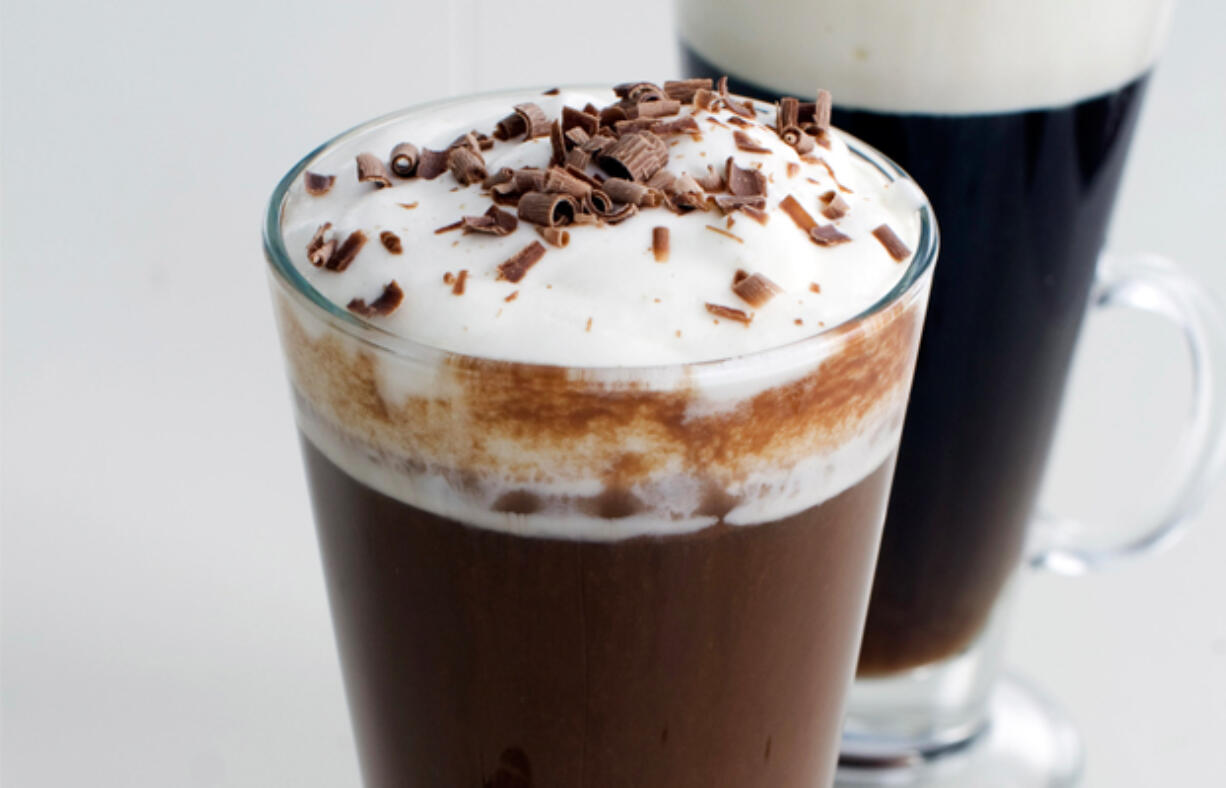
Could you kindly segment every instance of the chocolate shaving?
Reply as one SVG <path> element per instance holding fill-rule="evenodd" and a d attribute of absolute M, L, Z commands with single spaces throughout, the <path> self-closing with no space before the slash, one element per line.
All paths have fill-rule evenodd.
<path fill-rule="evenodd" d="M 700 88 L 695 91 L 691 101 L 693 105 L 697 109 L 707 111 L 716 111 L 720 102 L 719 96 L 713 91 L 707 88 Z"/>
<path fill-rule="evenodd" d="M 467 147 L 456 147 L 451 149 L 448 154 L 448 166 L 454 178 L 462 185 L 466 186 L 482 181 L 488 176 L 481 154 Z"/>
<path fill-rule="evenodd" d="M 482 188 L 487 189 L 493 189 L 493 187 L 510 182 L 514 179 L 514 171 L 508 167 L 503 167 L 491 174 L 482 182 Z"/>
<path fill-rule="evenodd" d="M 690 102 L 698 90 L 703 89 L 710 91 L 713 85 L 712 80 L 707 78 L 697 78 L 684 80 L 666 81 L 662 90 L 668 98 L 675 99 L 681 102 Z"/>
<path fill-rule="evenodd" d="M 512 214 L 492 205 L 482 216 L 466 216 L 461 219 L 461 228 L 465 234 L 478 233 L 499 236 L 504 236 L 516 231 L 518 224 L 518 219 Z"/>
<path fill-rule="evenodd" d="M 750 103 L 737 101 L 733 100 L 728 91 L 727 83 L 728 79 L 727 76 L 722 76 L 717 83 L 717 90 L 724 104 L 729 110 L 738 115 L 749 118 L 754 118 L 754 112 Z"/>
<path fill-rule="evenodd" d="M 551 124 L 549 133 L 551 149 L 551 156 L 550 163 L 555 166 L 561 166 L 565 163 L 567 148 L 560 121 L 555 119 Z"/>
<path fill-rule="evenodd" d="M 622 121 L 628 119 L 628 115 L 623 107 L 616 105 L 611 105 L 600 110 L 599 119 L 601 125 L 607 127 L 613 127 L 618 121 Z"/>
<path fill-rule="evenodd" d="M 819 197 L 819 200 L 823 206 L 821 212 L 824 217 L 831 220 L 836 220 L 846 215 L 850 209 L 849 205 L 837 191 L 832 190 L 826 192 Z"/>
<path fill-rule="evenodd" d="M 652 247 L 654 258 L 657 262 L 667 262 L 669 255 L 669 228 L 664 226 L 657 226 L 653 228 L 652 237 Z"/>
<path fill-rule="evenodd" d="M 684 212 L 695 209 L 708 210 L 705 194 L 701 187 L 693 177 L 687 174 L 683 174 L 675 179 L 670 189 L 665 192 L 670 199 L 671 207 L 678 212 Z"/>
<path fill-rule="evenodd" d="M 402 246 L 400 238 L 393 232 L 389 230 L 385 230 L 380 233 L 380 241 L 389 253 L 394 254 L 402 254 Z"/>
<path fill-rule="evenodd" d="M 582 146 L 582 150 L 596 156 L 614 145 L 618 141 L 615 137 L 602 133 L 598 133 Z"/>
<path fill-rule="evenodd" d="M 504 298 L 504 302 L 509 303 L 513 301 L 517 298 L 519 294 L 519 290 L 515 290 L 508 295 Z"/>
<path fill-rule="evenodd" d="M 644 132 L 637 132 L 622 136 L 611 146 L 601 154 L 597 161 L 600 166 L 613 177 L 620 177 L 639 182 L 644 182 L 663 167 L 668 161 L 668 148 L 658 136 Z"/>
<path fill-rule="evenodd" d="M 586 173 L 583 169 L 573 168 L 568 166 L 566 170 L 570 175 L 588 184 L 594 188 L 598 188 L 602 186 L 603 176 L 599 177 L 595 177 Z"/>
<path fill-rule="evenodd" d="M 558 226 L 571 223 L 579 210 L 579 205 L 575 198 L 567 194 L 533 191 L 522 195 L 518 204 L 518 219 L 542 226 Z"/>
<path fill-rule="evenodd" d="M 304 176 L 304 184 L 306 192 L 313 196 L 321 196 L 327 193 L 332 187 L 336 179 L 336 175 L 323 175 L 307 171 Z"/>
<path fill-rule="evenodd" d="M 359 182 L 373 182 L 377 188 L 382 188 L 392 185 L 384 164 L 371 153 L 361 153 L 356 156 L 357 176 Z"/>
<path fill-rule="evenodd" d="M 786 167 L 787 177 L 794 177 L 801 172 L 801 166 L 795 162 L 787 162 Z"/>
<path fill-rule="evenodd" d="M 745 269 L 737 269 L 733 276 L 732 284 L 734 288 L 738 284 L 748 278 L 750 274 Z"/>
<path fill-rule="evenodd" d="M 416 171 L 416 175 L 426 180 L 432 180 L 448 170 L 449 151 L 438 151 L 427 149 L 423 149 Z"/>
<path fill-rule="evenodd" d="M 584 196 L 583 205 L 583 211 L 603 216 L 608 215 L 614 212 L 617 204 L 602 190 L 596 189 L 592 189 Z"/>
<path fill-rule="evenodd" d="M 695 179 L 705 192 L 712 193 L 724 190 L 724 179 L 723 175 L 716 171 L 712 165 L 707 165 L 707 174 Z"/>
<path fill-rule="evenodd" d="M 766 225 L 769 220 L 769 214 L 763 208 L 750 204 L 739 206 L 739 210 L 762 225 Z"/>
<path fill-rule="evenodd" d="M 558 193 L 567 194 L 580 200 L 588 196 L 593 188 L 591 184 L 575 176 L 564 169 L 557 167 L 551 167 L 545 174 L 540 191 L 548 193 Z"/>
<path fill-rule="evenodd" d="M 659 118 L 677 114 L 680 110 L 681 102 L 674 99 L 659 99 L 646 101 L 636 104 L 632 111 L 626 113 L 630 118 Z"/>
<path fill-rule="evenodd" d="M 502 118 L 496 125 L 493 135 L 494 138 L 505 141 L 509 140 L 522 134 L 527 130 L 527 122 L 524 116 L 514 111 L 513 113 Z"/>
<path fill-rule="evenodd" d="M 518 283 L 530 268 L 542 258 L 546 251 L 544 246 L 538 241 L 533 241 L 498 266 L 498 280 Z"/>
<path fill-rule="evenodd" d="M 776 129 L 781 139 L 789 128 L 799 128 L 799 100 L 793 97 L 785 97 L 780 99 L 776 106 Z"/>
<path fill-rule="evenodd" d="M 676 175 L 666 170 L 660 170 L 649 179 L 646 184 L 649 188 L 654 189 L 667 194 L 672 192 L 677 179 Z"/>
<path fill-rule="evenodd" d="M 564 106 L 561 115 L 562 130 L 566 132 L 579 127 L 589 136 L 595 135 L 600 124 L 599 115 L 576 110 L 570 107 Z"/>
<path fill-rule="evenodd" d="M 723 228 L 718 227 L 714 225 L 704 225 L 707 229 L 731 239 L 739 243 L 744 243 L 744 240 L 740 237 L 730 232 Z"/>
<path fill-rule="evenodd" d="M 532 168 L 526 167 L 515 171 L 514 185 L 519 192 L 524 193 L 531 191 L 542 191 L 544 183 L 545 172 L 537 168 Z"/>
<path fill-rule="evenodd" d="M 821 293 L 821 288 L 818 283 L 812 282 L 809 286 L 810 291 L 819 294 Z"/>
<path fill-rule="evenodd" d="M 397 144 L 392 150 L 389 158 L 391 172 L 400 178 L 407 178 L 412 176 L 416 170 L 420 159 L 420 153 L 417 147 L 411 143 L 404 142 Z"/>
<path fill-rule="evenodd" d="M 773 150 L 764 146 L 758 141 L 743 131 L 737 130 L 733 135 L 735 144 L 739 150 L 752 153 L 770 154 Z"/>
<path fill-rule="evenodd" d="M 442 226 L 434 230 L 434 234 L 441 234 L 458 229 L 464 226 L 463 218 L 447 225 Z"/>
<path fill-rule="evenodd" d="M 718 317 L 727 319 L 742 323 L 746 326 L 750 324 L 753 318 L 753 314 L 748 314 L 742 310 L 722 305 L 706 302 L 705 307 L 708 312 Z"/>
<path fill-rule="evenodd" d="M 695 135 L 700 133 L 700 128 L 692 116 L 686 116 L 670 121 L 657 121 L 649 128 L 652 132 L 660 136 L 665 136 L 684 133 Z"/>
<path fill-rule="evenodd" d="M 732 290 L 737 296 L 755 308 L 761 308 L 776 295 L 782 292 L 781 288 L 768 278 L 758 272 L 733 281 Z"/>
<path fill-rule="evenodd" d="M 568 245 L 570 238 L 569 231 L 556 227 L 547 227 L 537 226 L 536 229 L 539 235 L 548 243 L 553 246 L 561 248 Z"/>
<path fill-rule="evenodd" d="M 832 104 L 832 94 L 827 90 L 819 88 L 814 105 L 813 123 L 819 132 L 828 132 L 831 126 Z"/>
<path fill-rule="evenodd" d="M 603 189 L 614 202 L 633 204 L 638 207 L 655 207 L 660 203 L 659 194 L 647 186 L 620 178 L 610 178 L 603 183 Z"/>
<path fill-rule="evenodd" d="M 367 241 L 367 237 L 363 231 L 355 230 L 349 235 L 324 264 L 325 269 L 342 272 L 348 268 Z"/>
<path fill-rule="evenodd" d="M 743 129 L 753 128 L 754 124 L 747 120 L 741 117 L 731 117 L 727 119 L 727 123 Z"/>
<path fill-rule="evenodd" d="M 795 223 L 801 230 L 808 234 L 817 226 L 817 222 L 800 204 L 790 193 L 780 202 L 779 206 Z"/>
<path fill-rule="evenodd" d="M 447 148 L 449 150 L 460 147 L 466 148 L 474 152 L 479 152 L 481 148 L 477 135 L 477 131 L 473 130 L 459 136 L 450 143 Z"/>
<path fill-rule="evenodd" d="M 333 240 L 325 240 L 325 234 L 333 226 L 329 221 L 319 226 L 306 247 L 306 251 L 309 262 L 317 267 L 325 265 L 335 251 L 337 241 Z"/>
<path fill-rule="evenodd" d="M 552 96 L 560 94 L 560 88 L 555 87 L 550 89 L 549 89 L 542 92 L 542 95 Z"/>
<path fill-rule="evenodd" d="M 411 203 L 398 203 L 401 207 L 407 210 L 417 209 L 419 202 L 415 201 Z"/>
<path fill-rule="evenodd" d="M 820 246 L 831 246 L 849 242 L 853 239 L 837 229 L 833 224 L 823 225 L 818 224 L 809 230 L 809 234 L 812 240 Z"/>
<path fill-rule="evenodd" d="M 903 262 L 912 252 L 888 224 L 882 224 L 871 232 L 879 240 L 893 259 L 898 262 Z"/>
<path fill-rule="evenodd" d="M 566 168 L 572 168 L 581 170 L 585 168 L 590 164 L 592 156 L 591 154 L 577 147 L 568 152 L 565 161 Z"/>
<path fill-rule="evenodd" d="M 349 310 L 365 317 L 370 317 L 376 315 L 387 315 L 393 312 L 403 301 L 404 293 L 396 281 L 392 280 L 385 285 L 381 295 L 368 305 L 364 299 L 358 298 L 352 299 L 347 306 Z"/>
<path fill-rule="evenodd" d="M 766 203 L 766 197 L 759 195 L 738 196 L 734 195 L 719 195 L 712 198 L 721 212 L 727 214 L 739 210 L 745 210 L 746 208 L 765 209 Z"/>
<path fill-rule="evenodd" d="M 464 294 L 468 273 L 468 269 L 461 269 L 455 279 L 452 286 L 452 294 L 458 296 Z"/>
<path fill-rule="evenodd" d="M 654 131 L 654 128 L 662 122 L 654 118 L 634 118 L 636 119 L 620 120 L 615 122 L 614 126 L 616 133 L 620 136 L 635 132 Z"/>
<path fill-rule="evenodd" d="M 579 148 L 592 138 L 587 131 L 581 127 L 577 126 L 564 131 L 565 143 L 569 149 Z"/>
<path fill-rule="evenodd" d="M 737 167 L 731 156 L 726 159 L 725 178 L 728 190 L 735 196 L 761 196 L 766 194 L 767 188 L 767 180 L 760 170 Z"/>

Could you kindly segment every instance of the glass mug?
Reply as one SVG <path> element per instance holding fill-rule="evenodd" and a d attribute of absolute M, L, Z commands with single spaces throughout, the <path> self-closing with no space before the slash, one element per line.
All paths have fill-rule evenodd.
<path fill-rule="evenodd" d="M 1170 543 L 1201 505 L 1224 464 L 1223 420 L 1226 349 L 1221 314 L 1204 291 L 1159 257 L 1100 255 L 1129 142 L 1153 64 L 1161 50 L 1172 8 L 1171 0 L 1038 0 L 1026 4 L 1005 0 L 789 0 L 765 4 L 740 0 L 677 0 L 677 17 L 685 76 L 729 76 L 733 89 L 765 98 L 833 91 L 835 124 L 898 159 L 928 193 L 942 227 L 942 254 L 920 352 L 843 743 L 840 779 L 849 783 L 912 780 L 937 772 L 936 760 L 981 742 L 978 767 L 992 785 L 1067 784 L 1078 779 L 1082 756 L 1074 734 L 1055 709 L 1030 688 L 1001 681 L 1001 648 L 1012 582 L 1024 563 L 1065 574 L 1078 574 Z M 1078 543 L 1079 523 L 1033 511 L 1086 306 L 1134 308 L 1166 317 L 1182 330 L 1192 359 L 1194 404 L 1174 459 L 1177 481 L 1147 530 L 1105 550 Z"/>
<path fill-rule="evenodd" d="M 828 785 L 834 774 L 845 695 L 850 685 L 937 248 L 937 232 L 926 202 L 918 209 L 921 234 L 915 255 L 896 287 L 857 317 L 791 344 L 720 361 L 652 367 L 582 368 L 508 362 L 450 353 L 390 334 L 323 298 L 293 265 L 281 224 L 287 197 L 305 171 L 335 172 L 352 167 L 352 149 L 389 149 L 406 124 L 445 120 L 477 101 L 501 110 L 539 95 L 533 90 L 438 102 L 396 113 L 345 133 L 304 158 L 280 183 L 269 202 L 264 234 L 273 300 L 292 389 L 339 651 L 364 780 L 369 787 L 423 785 L 522 788 L 588 784 L 596 775 L 604 786 Z M 740 524 L 729 513 L 738 463 L 751 458 L 766 479 L 759 519 Z M 844 438 L 872 448 L 843 487 L 807 504 L 808 479 L 837 477 Z M 906 174 L 868 147 L 849 139 L 852 152 L 892 182 Z M 618 478 L 619 467 L 632 479 L 635 456 L 655 473 L 646 488 Z M 545 466 L 561 478 L 561 493 L 534 488 Z M 515 474 L 522 488 L 492 489 Z"/>

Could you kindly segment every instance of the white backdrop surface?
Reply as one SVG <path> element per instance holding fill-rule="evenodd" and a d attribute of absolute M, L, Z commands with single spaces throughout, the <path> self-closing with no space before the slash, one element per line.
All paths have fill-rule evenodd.
<path fill-rule="evenodd" d="M 217 2 L 195 5 L 137 0 L 111 3 L 5 0 L 0 18 L 3 197 L 3 331 L 0 646 L 1 782 L 10 788 L 76 786 L 358 786 L 319 567 L 266 291 L 258 234 L 263 203 L 278 178 L 301 154 L 340 129 L 391 109 L 457 91 L 551 82 L 558 73 L 550 62 L 490 52 L 517 35 L 546 35 L 567 18 L 603 43 L 563 36 L 553 49 L 572 81 L 627 79 L 607 42 L 634 41 L 635 74 L 664 78 L 677 70 L 667 3 L 627 0 L 630 13 L 544 2 Z M 1090 788 L 1226 785 L 1226 489 L 1219 487 L 1196 530 L 1166 556 L 1088 579 L 1026 578 L 1010 643 L 1010 663 L 1062 699 L 1088 741 Z M 1226 298 L 1226 254 L 1219 239 L 1226 206 L 1226 58 L 1221 45 L 1226 3 L 1185 0 L 1148 100 L 1111 234 L 1114 247 L 1167 251 Z M 1139 508 L 1188 396 L 1176 336 L 1145 321 L 1112 316 L 1091 322 L 1080 353 L 1046 497 L 1057 506 L 1113 520 Z"/>

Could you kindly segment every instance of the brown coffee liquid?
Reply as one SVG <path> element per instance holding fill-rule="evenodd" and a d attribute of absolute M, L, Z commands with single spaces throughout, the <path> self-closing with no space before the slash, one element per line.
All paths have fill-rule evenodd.
<path fill-rule="evenodd" d="M 376 492 L 343 472 L 304 438 L 303 444 L 334 622 L 367 787 L 499 788 L 806 788 L 827 784 L 834 771 L 840 713 L 853 670 L 893 461 L 834 498 L 784 520 L 752 526 L 715 525 L 698 532 L 606 542 L 525 537 L 447 520 Z"/>

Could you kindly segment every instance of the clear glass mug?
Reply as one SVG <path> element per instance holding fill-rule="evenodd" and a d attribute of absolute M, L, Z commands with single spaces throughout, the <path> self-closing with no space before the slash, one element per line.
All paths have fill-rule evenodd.
<path fill-rule="evenodd" d="M 736 0 L 677 0 L 677 17 L 686 76 L 729 75 L 733 88 L 764 97 L 832 90 L 836 124 L 896 158 L 928 192 L 943 228 L 943 247 L 920 353 L 843 744 L 841 779 L 851 781 L 920 780 L 935 759 L 982 744 L 978 757 L 990 784 L 1009 784 L 1008 769 L 1031 773 L 1015 784 L 1061 784 L 1077 779 L 1081 755 L 1070 728 L 1038 693 L 1001 677 L 1001 646 L 1009 612 L 1009 589 L 1025 563 L 1071 575 L 1170 543 L 1201 504 L 1223 465 L 1223 334 L 1221 314 L 1204 291 L 1168 264 L 1151 256 L 1099 256 L 1148 76 L 1164 42 L 1172 1 L 956 0 L 858 0 L 791 0 L 767 4 Z M 1035 515 L 1035 503 L 1086 306 L 1138 308 L 1169 318 L 1184 332 L 1192 359 L 1195 403 L 1172 466 L 1178 478 L 1149 528 L 1105 549 L 1080 543 L 1088 529 L 1055 515 Z M 1007 754 L 1012 733 L 1029 739 Z"/>
<path fill-rule="evenodd" d="M 659 367 L 581 368 L 512 363 L 454 354 L 393 336 L 322 297 L 295 268 L 281 228 L 287 194 L 305 171 L 335 172 L 352 167 L 351 141 L 386 150 L 403 122 L 443 116 L 467 100 L 502 108 L 537 97 L 532 90 L 434 103 L 373 121 L 321 146 L 286 175 L 269 202 L 264 235 L 274 305 L 290 378 L 341 662 L 364 780 L 370 788 L 410 785 L 483 785 L 498 788 L 589 784 L 643 788 L 694 786 L 828 785 L 835 771 L 842 711 L 854 667 L 899 435 L 937 251 L 937 231 L 927 204 L 919 209 L 921 235 L 912 261 L 897 286 L 859 316 L 792 344 L 719 361 Z M 849 139 L 853 152 L 892 181 L 906 175 L 877 152 Z"/>

